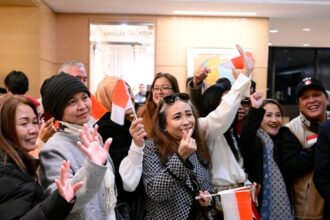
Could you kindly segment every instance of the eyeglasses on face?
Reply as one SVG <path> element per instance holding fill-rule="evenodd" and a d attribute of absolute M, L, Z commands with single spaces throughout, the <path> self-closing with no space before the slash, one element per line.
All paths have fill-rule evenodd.
<path fill-rule="evenodd" d="M 172 87 L 164 85 L 163 85 L 159 87 L 156 87 L 152 88 L 153 93 L 154 92 L 167 91 L 174 89 Z"/>
<path fill-rule="evenodd" d="M 186 93 L 174 93 L 169 95 L 168 95 L 164 97 L 163 98 L 163 102 L 167 104 L 171 104 L 175 102 L 177 100 L 188 101 L 190 98 L 188 94 Z"/>

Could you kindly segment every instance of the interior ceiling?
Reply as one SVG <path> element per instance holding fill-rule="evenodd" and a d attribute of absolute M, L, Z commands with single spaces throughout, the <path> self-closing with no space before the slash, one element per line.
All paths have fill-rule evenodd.
<path fill-rule="evenodd" d="M 299 17 L 310 18 L 330 18 L 330 0 L 263 0 L 44 0 L 55 12 L 64 13 L 100 13 L 123 14 L 165 15 L 173 15 L 172 12 L 176 10 L 197 11 L 244 12 L 255 12 L 257 13 L 256 17 L 285 18 L 295 18 Z"/>
<path fill-rule="evenodd" d="M 256 17 L 270 18 L 269 28 L 280 30 L 275 34 L 270 33 L 269 38 L 270 45 L 277 46 L 289 46 L 326 47 L 330 47 L 330 31 L 328 31 L 330 26 L 330 0 L 42 0 L 48 4 L 56 13 L 91 13 L 114 14 L 156 15 L 169 15 L 173 16 L 173 11 L 183 10 L 187 11 L 238 12 L 256 12 Z M 301 28 L 311 28 L 310 32 L 303 32 Z M 26 1 L 37 1 L 35 0 L 23 0 Z M 297 36 L 288 38 L 286 36 Z"/>

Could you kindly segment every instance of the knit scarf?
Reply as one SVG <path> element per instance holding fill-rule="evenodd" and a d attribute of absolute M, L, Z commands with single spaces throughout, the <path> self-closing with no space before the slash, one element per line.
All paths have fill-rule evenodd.
<path fill-rule="evenodd" d="M 106 197 L 106 202 L 105 200 L 107 215 L 107 220 L 110 219 L 115 219 L 115 214 L 114 209 L 116 205 L 117 201 L 117 194 L 116 190 L 114 172 L 111 158 L 109 157 L 108 157 L 107 170 L 104 177 L 104 182 Z M 78 135 L 79 137 L 80 131 L 84 131 L 84 127 L 79 125 L 73 124 L 66 122 L 60 121 L 60 130 L 74 135 Z M 88 124 L 89 129 L 92 133 L 93 129 L 93 128 L 91 124 Z"/>
<path fill-rule="evenodd" d="M 293 215 L 284 180 L 279 168 L 274 159 L 273 154 L 274 144 L 270 136 L 262 129 L 258 129 L 257 134 L 261 141 L 263 145 L 263 183 L 261 217 L 264 220 L 293 220 Z"/>

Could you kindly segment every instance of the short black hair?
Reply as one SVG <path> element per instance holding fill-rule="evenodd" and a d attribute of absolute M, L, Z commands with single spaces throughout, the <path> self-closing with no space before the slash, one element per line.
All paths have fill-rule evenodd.
<path fill-rule="evenodd" d="M 4 82 L 7 88 L 10 92 L 14 94 L 23 95 L 28 91 L 29 87 L 29 82 L 28 78 L 25 73 L 24 73 L 21 71 L 17 71 L 13 70 L 15 71 L 11 71 L 5 78 Z"/>

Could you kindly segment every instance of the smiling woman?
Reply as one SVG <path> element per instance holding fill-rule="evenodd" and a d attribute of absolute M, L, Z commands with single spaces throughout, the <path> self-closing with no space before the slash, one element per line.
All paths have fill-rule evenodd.
<path fill-rule="evenodd" d="M 189 100 L 189 95 L 184 93 L 173 93 L 162 98 L 156 109 L 153 121 L 154 128 L 151 133 L 151 138 L 145 142 L 143 165 L 143 181 L 147 196 L 147 200 L 146 205 L 147 215 L 145 219 L 194 219 L 203 216 L 203 220 L 208 213 L 207 207 L 212 205 L 212 199 L 206 195 L 213 192 L 210 182 L 209 163 L 210 157 L 204 140 L 199 130 L 198 117 L 195 109 Z M 200 200 L 195 200 L 195 196 L 200 196 Z"/>
<path fill-rule="evenodd" d="M 298 140 L 290 131 L 287 127 L 282 127 L 283 113 L 280 104 L 275 100 L 269 99 L 263 100 L 261 92 L 257 92 L 250 96 L 252 107 L 244 120 L 241 132 L 240 142 L 239 146 L 244 160 L 244 165 L 245 171 L 248 175 L 250 181 L 261 185 L 261 191 L 258 196 L 258 204 L 262 204 L 258 207 L 261 214 L 261 219 L 293 219 L 293 211 L 292 211 L 287 187 L 291 180 L 283 168 L 283 163 L 281 156 L 285 148 L 290 147 L 299 148 L 300 144 Z"/>
<path fill-rule="evenodd" d="M 151 85 L 151 90 L 144 105 L 140 107 L 137 113 L 137 116 L 143 118 L 143 124 L 148 135 L 149 137 L 151 133 L 153 128 L 152 118 L 156 109 L 157 104 L 160 102 L 163 97 L 171 94 L 180 92 L 178 83 L 176 78 L 172 75 L 173 74 L 160 72 L 156 74 L 154 79 Z"/>
<path fill-rule="evenodd" d="M 72 186 L 67 179 L 68 176 L 69 162 L 61 162 L 61 168 L 57 168 L 60 174 L 56 182 L 57 190 L 44 200 L 44 195 L 40 187 L 36 181 L 36 175 L 37 161 L 27 153 L 35 149 L 39 128 L 37 116 L 37 111 L 32 101 L 23 96 L 15 96 L 7 94 L 0 97 L 0 117 L 1 121 L 0 126 L 0 207 L 1 219 L 65 219 L 71 210 L 74 204 L 74 198 L 77 191 L 82 185 L 80 181 Z"/>
<path fill-rule="evenodd" d="M 93 128 L 90 121 L 91 113 L 91 105 L 90 94 L 87 88 L 77 77 L 64 73 L 60 73 L 51 77 L 45 81 L 41 89 L 42 99 L 45 111 L 59 121 L 60 126 L 59 131 L 51 137 L 40 151 L 40 159 L 41 163 L 39 171 L 39 176 L 42 187 L 46 190 L 53 191 L 55 187 L 54 181 L 59 175 L 57 169 L 60 165 L 60 161 L 64 158 L 71 161 L 70 172 L 68 175 L 70 178 L 70 182 L 74 182 L 83 180 L 85 183 L 81 194 L 76 197 L 77 204 L 67 218 L 70 219 L 115 219 L 116 192 L 115 181 L 112 162 L 108 155 L 109 146 L 111 142 L 111 138 L 106 140 L 103 149 L 101 146 L 103 144 L 97 132 L 97 127 Z"/>

